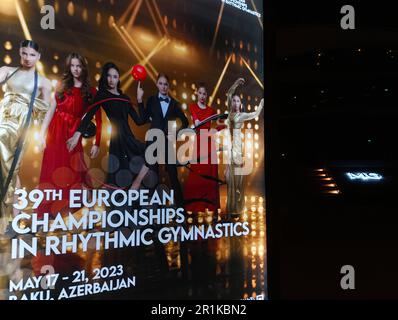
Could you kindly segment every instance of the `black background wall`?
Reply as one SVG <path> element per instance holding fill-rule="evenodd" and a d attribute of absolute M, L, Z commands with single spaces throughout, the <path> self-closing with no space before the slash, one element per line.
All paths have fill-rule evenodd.
<path fill-rule="evenodd" d="M 398 22 L 394 8 L 386 2 L 338 1 L 279 3 L 273 2 L 263 11 L 268 14 L 269 26 L 265 25 L 266 47 L 266 63 L 270 89 L 266 94 L 270 107 L 266 112 L 266 140 L 268 147 L 268 173 L 267 177 L 268 221 L 268 250 L 270 299 L 398 299 L 398 259 L 395 253 L 398 246 L 396 190 L 397 171 L 396 128 L 398 117 L 397 101 L 398 57 Z M 355 30 L 344 30 L 340 27 L 341 7 L 350 3 L 355 9 Z M 352 265 L 355 270 L 355 290 L 343 290 L 339 283 L 343 276 L 340 272 L 342 265 Z M 348 180 L 347 172 L 374 172 L 384 176 L 380 181 Z"/>

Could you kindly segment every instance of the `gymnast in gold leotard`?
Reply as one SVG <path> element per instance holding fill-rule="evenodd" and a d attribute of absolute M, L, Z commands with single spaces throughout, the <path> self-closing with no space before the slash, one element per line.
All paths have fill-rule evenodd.
<path fill-rule="evenodd" d="M 229 111 L 229 115 L 225 122 L 230 132 L 231 144 L 229 148 L 230 159 L 226 171 L 227 193 L 227 213 L 233 216 L 241 214 L 244 209 L 245 200 L 244 193 L 244 176 L 240 170 L 243 166 L 243 148 L 241 134 L 241 129 L 245 121 L 251 120 L 259 116 L 263 108 L 263 98 L 255 112 L 248 113 L 241 110 L 241 98 L 235 93 L 237 86 L 244 84 L 244 79 L 239 78 L 230 88 L 227 94 L 227 103 Z"/>
<path fill-rule="evenodd" d="M 28 114 L 29 106 L 34 87 L 36 64 L 40 58 L 39 46 L 33 41 L 26 40 L 21 42 L 20 49 L 20 53 L 21 59 L 19 68 L 5 66 L 0 68 L 0 82 L 5 82 L 5 93 L 3 98 L 0 102 L 0 149 L 1 181 L 4 184 L 1 186 L 2 200 L 0 208 L 0 234 L 4 232 L 15 212 L 13 208 L 15 188 L 20 186 L 18 175 L 22 154 L 29 137 L 25 139 L 19 159 L 13 172 L 7 190 L 2 190 L 9 174 L 17 146 L 17 142 L 22 133 L 24 124 Z M 51 82 L 42 75 L 38 75 L 37 82 L 37 92 L 34 100 L 30 125 L 36 120 L 47 120 L 46 114 L 50 107 L 51 95 Z"/>

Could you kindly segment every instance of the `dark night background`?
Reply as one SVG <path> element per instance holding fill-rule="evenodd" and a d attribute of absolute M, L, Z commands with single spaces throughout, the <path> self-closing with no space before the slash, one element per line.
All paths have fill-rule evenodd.
<path fill-rule="evenodd" d="M 272 3 L 264 11 L 268 16 L 268 23 L 265 27 L 265 35 L 268 40 L 266 58 L 270 66 L 265 78 L 269 79 L 268 104 L 274 106 L 266 111 L 266 139 L 268 168 L 267 185 L 269 242 L 268 243 L 270 299 L 398 299 L 398 260 L 395 253 L 398 243 L 397 205 L 395 200 L 397 151 L 396 150 L 398 56 L 398 23 L 396 11 L 392 6 L 382 2 L 346 1 L 327 1 L 317 2 L 301 1 L 296 3 Z M 343 30 L 340 26 L 340 9 L 345 3 L 355 7 L 355 30 Z M 352 265 L 355 270 L 355 290 L 342 290 L 340 286 L 340 270 L 343 265 Z M 381 181 L 364 183 L 349 181 L 345 174 L 349 172 L 376 172 L 384 176 Z"/>

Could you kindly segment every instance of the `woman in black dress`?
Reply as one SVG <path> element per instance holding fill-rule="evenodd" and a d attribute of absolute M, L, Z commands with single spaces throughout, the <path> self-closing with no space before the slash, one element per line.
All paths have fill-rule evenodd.
<path fill-rule="evenodd" d="M 101 78 L 100 77 L 98 92 L 94 99 L 94 105 L 86 114 L 83 118 L 79 127 L 75 133 L 67 142 L 67 146 L 69 150 L 73 150 L 82 134 L 90 123 L 97 110 L 102 107 L 111 123 L 112 129 L 109 151 L 109 157 L 107 183 L 118 188 L 122 188 L 131 187 L 131 189 L 138 189 L 143 179 L 149 170 L 145 163 L 144 157 L 145 151 L 145 144 L 135 138 L 130 128 L 128 121 L 129 114 L 137 125 L 142 125 L 144 123 L 133 107 L 128 96 L 124 94 L 120 88 L 119 69 L 114 63 L 108 62 L 103 66 Z M 97 102 L 104 101 L 100 103 Z"/>

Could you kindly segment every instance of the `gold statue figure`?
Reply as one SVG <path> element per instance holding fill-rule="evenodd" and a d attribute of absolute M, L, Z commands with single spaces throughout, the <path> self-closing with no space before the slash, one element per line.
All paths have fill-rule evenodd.
<path fill-rule="evenodd" d="M 243 212 L 245 203 L 244 188 L 244 176 L 241 171 L 244 162 L 243 157 L 243 150 L 241 133 L 241 129 L 245 121 L 251 120 L 259 116 L 263 108 L 263 98 L 261 101 L 255 112 L 242 112 L 242 105 L 240 97 L 235 92 L 236 88 L 240 85 L 244 84 L 244 78 L 239 78 L 230 88 L 227 94 L 227 104 L 229 111 L 229 115 L 225 122 L 229 131 L 231 143 L 229 150 L 229 159 L 226 170 L 227 194 L 227 213 L 231 216 L 238 216 Z"/>
<path fill-rule="evenodd" d="M 29 40 L 21 41 L 20 48 L 20 68 L 4 66 L 0 68 L 0 82 L 5 82 L 5 93 L 3 98 L 0 102 L 0 142 L 1 188 L 2 201 L 0 205 L 0 234 L 4 233 L 13 217 L 18 211 L 12 207 L 15 202 L 14 194 L 15 189 L 20 187 L 20 183 L 18 175 L 21 159 L 27 141 L 23 141 L 21 152 L 15 167 L 14 171 L 10 173 L 16 150 L 19 138 L 22 134 L 29 110 L 29 106 L 34 87 L 35 79 L 36 64 L 40 57 L 39 46 L 34 42 Z M 32 110 L 30 125 L 36 120 L 42 120 L 45 116 L 50 107 L 51 95 L 51 82 L 43 76 L 37 75 L 37 89 Z M 9 174 L 11 179 L 7 189 L 5 185 Z"/>

